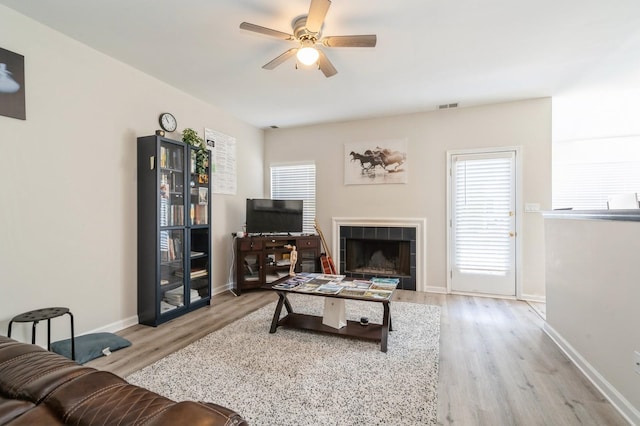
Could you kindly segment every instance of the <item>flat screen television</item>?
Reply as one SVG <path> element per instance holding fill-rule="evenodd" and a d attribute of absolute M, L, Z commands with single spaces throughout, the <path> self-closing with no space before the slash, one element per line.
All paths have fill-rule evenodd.
<path fill-rule="evenodd" d="M 303 229 L 303 200 L 283 200 L 261 199 L 246 199 L 246 232 L 250 234 L 268 234 L 291 233 L 301 233 Z"/>

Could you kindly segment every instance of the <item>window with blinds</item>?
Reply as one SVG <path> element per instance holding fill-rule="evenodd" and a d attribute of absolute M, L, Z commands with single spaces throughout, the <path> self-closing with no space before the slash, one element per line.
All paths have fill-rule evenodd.
<path fill-rule="evenodd" d="M 553 146 L 552 183 L 552 205 L 553 209 L 570 208 L 578 210 L 590 210 L 607 209 L 607 202 L 610 197 L 623 194 L 640 193 L 640 136 L 555 142 Z"/>
<path fill-rule="evenodd" d="M 455 266 L 461 270 L 489 273 L 504 273 L 511 269 L 511 243 L 509 234 L 512 230 L 513 176 L 513 159 L 511 155 L 503 157 L 485 158 L 479 156 L 462 156 L 454 159 L 453 181 L 454 185 L 453 226 L 454 226 Z"/>
<path fill-rule="evenodd" d="M 303 164 L 271 166 L 271 198 L 285 200 L 289 199 L 298 200 L 303 200 L 303 233 L 315 233 L 314 222 L 316 214 L 316 173 L 315 164 L 311 163 L 305 163 Z"/>

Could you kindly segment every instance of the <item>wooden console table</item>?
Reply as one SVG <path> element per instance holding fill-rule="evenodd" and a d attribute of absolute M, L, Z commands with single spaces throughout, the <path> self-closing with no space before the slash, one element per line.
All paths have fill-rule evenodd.
<path fill-rule="evenodd" d="M 275 333 L 279 326 L 308 330 L 375 341 L 380 341 L 381 352 L 387 352 L 387 344 L 389 331 L 393 331 L 390 312 L 391 296 L 387 299 L 381 299 L 370 297 L 359 297 L 343 296 L 339 294 L 329 294 L 309 292 L 299 292 L 292 290 L 273 288 L 273 286 L 285 281 L 290 277 L 286 277 L 262 288 L 275 290 L 279 297 L 271 324 L 270 333 Z M 334 328 L 323 324 L 323 317 L 295 312 L 288 297 L 289 293 L 311 296 L 364 301 L 381 303 L 383 307 L 383 317 L 382 324 L 368 323 L 368 325 L 362 325 L 356 321 L 347 320 L 345 326 L 341 328 Z M 287 311 L 287 315 L 280 319 L 283 305 Z"/>

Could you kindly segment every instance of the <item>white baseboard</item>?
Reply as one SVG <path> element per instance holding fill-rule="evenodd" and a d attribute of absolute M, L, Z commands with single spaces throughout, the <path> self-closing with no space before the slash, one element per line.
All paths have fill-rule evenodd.
<path fill-rule="evenodd" d="M 519 300 L 535 302 L 542 303 L 546 303 L 546 296 L 524 294 L 523 294 L 522 294 L 519 299 Z"/>
<path fill-rule="evenodd" d="M 111 323 L 106 325 L 77 335 L 82 335 L 94 333 L 105 332 L 109 332 L 114 333 L 134 325 L 138 324 L 138 316 L 136 315 L 128 318 Z"/>
<path fill-rule="evenodd" d="M 221 286 L 212 288 L 212 296 L 214 296 L 223 293 L 227 291 L 231 291 L 233 293 L 234 284 L 236 284 L 234 282 L 230 282 Z"/>
<path fill-rule="evenodd" d="M 140 322 L 137 315 L 118 321 L 112 323 L 101 327 L 78 334 L 76 336 L 94 333 L 105 332 L 109 332 L 114 333 L 137 324 Z M 218 288 L 212 288 L 212 295 L 216 295 L 224 292 L 229 290 L 233 288 L 233 283 L 229 283 Z"/>
<path fill-rule="evenodd" d="M 430 293 L 447 294 L 447 289 L 443 287 L 426 286 L 426 288 L 425 292 Z"/>
<path fill-rule="evenodd" d="M 592 383 L 619 412 L 630 424 L 635 425 L 640 424 L 640 412 L 601 375 L 595 368 L 558 333 L 549 324 L 545 323 L 544 327 L 544 331 L 576 366 Z"/>

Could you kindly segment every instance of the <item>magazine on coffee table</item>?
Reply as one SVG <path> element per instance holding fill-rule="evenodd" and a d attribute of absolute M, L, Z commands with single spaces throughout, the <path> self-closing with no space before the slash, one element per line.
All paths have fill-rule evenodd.
<path fill-rule="evenodd" d="M 315 277 L 318 279 L 331 281 L 336 282 L 341 282 L 345 277 L 345 275 L 327 274 L 322 274 Z"/>
<path fill-rule="evenodd" d="M 391 295 L 392 295 L 392 291 L 382 290 L 368 290 L 364 292 L 364 297 L 369 297 L 369 298 L 385 300 L 390 299 Z"/>
<path fill-rule="evenodd" d="M 355 297 L 363 298 L 365 295 L 366 289 L 350 288 L 345 287 L 341 290 L 339 294 L 342 296 Z"/>
<path fill-rule="evenodd" d="M 299 286 L 292 289 L 298 292 L 304 292 L 308 293 L 315 292 L 318 287 L 320 287 L 320 284 L 310 283 L 312 282 L 305 282 L 307 283 L 303 283 Z"/>
<path fill-rule="evenodd" d="M 290 290 L 295 288 L 302 284 L 308 282 L 312 278 L 304 275 L 296 275 L 292 276 L 284 282 L 274 285 L 273 288 L 278 289 Z"/>
<path fill-rule="evenodd" d="M 369 289 L 373 283 L 369 280 L 365 280 L 353 279 L 355 280 L 351 281 L 354 285 L 355 288 L 362 289 Z"/>
<path fill-rule="evenodd" d="M 396 289 L 397 285 L 398 284 L 390 284 L 376 283 L 372 283 L 372 284 L 369 288 L 369 289 L 374 290 L 381 290 L 392 291 Z"/>
<path fill-rule="evenodd" d="M 318 288 L 314 291 L 318 293 L 329 294 L 337 294 L 344 288 L 338 284 L 333 283 L 329 283 L 323 284 L 318 287 Z"/>

